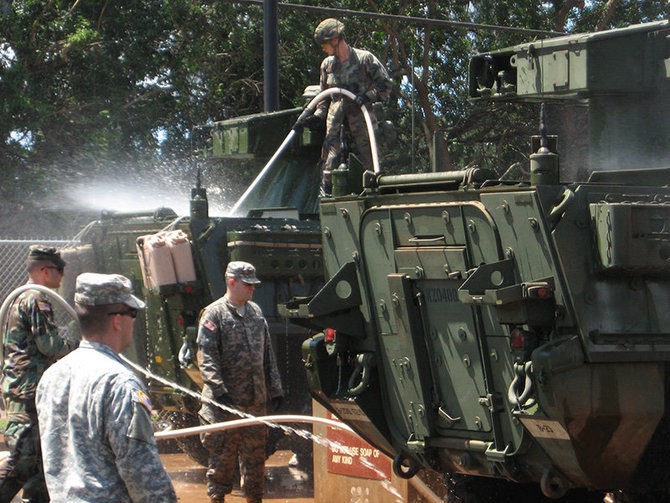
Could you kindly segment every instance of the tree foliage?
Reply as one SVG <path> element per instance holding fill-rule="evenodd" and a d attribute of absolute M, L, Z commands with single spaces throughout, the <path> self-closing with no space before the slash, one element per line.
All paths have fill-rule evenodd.
<path fill-rule="evenodd" d="M 84 175 L 105 169 L 99 159 L 153 159 L 157 156 L 188 155 L 191 129 L 196 125 L 263 110 L 263 14 L 260 4 L 204 0 L 128 0 L 120 3 L 106 0 L 3 0 L 0 6 L 0 164 L 7 180 L 25 172 L 48 177 L 44 166 L 59 164 Z M 343 17 L 351 45 L 372 50 L 390 68 L 397 90 L 388 106 L 389 116 L 400 130 L 390 164 L 400 169 L 415 163 L 423 170 L 434 148 L 447 170 L 469 163 L 510 162 L 519 147 L 517 141 L 537 120 L 527 114 L 469 104 L 466 98 L 467 62 L 473 52 L 493 49 L 528 40 L 528 35 L 504 31 L 446 28 L 394 19 L 372 19 L 352 14 Z M 332 7 L 351 10 L 569 32 L 587 32 L 668 17 L 668 3 L 661 0 L 553 0 L 540 3 L 515 0 L 342 0 Z M 279 7 L 280 102 L 283 108 L 302 104 L 302 89 L 318 81 L 318 65 L 323 55 L 312 39 L 313 27 L 326 15 L 307 10 Z M 500 114 L 511 114 L 513 126 L 501 126 Z M 17 188 L 5 185 L 5 195 Z"/>

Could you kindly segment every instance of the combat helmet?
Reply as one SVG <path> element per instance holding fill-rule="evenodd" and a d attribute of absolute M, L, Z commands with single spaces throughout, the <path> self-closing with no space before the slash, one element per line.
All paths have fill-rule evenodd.
<path fill-rule="evenodd" d="M 334 18 L 328 18 L 319 23 L 315 30 L 314 35 L 315 42 L 320 45 L 330 40 L 337 38 L 344 38 L 344 24 L 340 21 Z"/>

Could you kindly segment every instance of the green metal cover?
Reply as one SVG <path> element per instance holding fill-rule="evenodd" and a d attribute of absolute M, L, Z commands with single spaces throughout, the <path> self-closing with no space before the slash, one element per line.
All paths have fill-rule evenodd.
<path fill-rule="evenodd" d="M 212 140 L 212 154 L 213 158 L 228 157 L 248 158 L 259 157 L 269 158 L 277 149 L 293 126 L 302 109 L 296 108 L 281 111 L 249 115 L 214 123 L 211 134 Z M 311 134 L 310 130 L 306 130 L 298 137 L 297 146 L 306 146 L 322 142 L 322 136 Z"/>
<path fill-rule="evenodd" d="M 547 40 L 541 40 L 495 51 L 473 58 L 470 64 L 470 95 L 474 98 L 484 97 L 503 98 L 511 96 L 551 99 L 602 93 L 637 93 L 653 90 L 670 77 L 670 60 L 668 53 L 670 27 L 667 20 L 654 23 L 648 23 L 610 31 L 587 34 L 579 34 Z M 491 79 L 500 81 L 491 86 Z"/>
<path fill-rule="evenodd" d="M 320 232 L 296 232 L 261 230 L 237 230 L 227 232 L 228 247 L 231 259 L 246 261 L 254 264 L 260 276 L 269 277 L 300 274 L 304 277 L 321 277 L 323 273 L 323 262 L 321 256 L 322 245 Z"/>

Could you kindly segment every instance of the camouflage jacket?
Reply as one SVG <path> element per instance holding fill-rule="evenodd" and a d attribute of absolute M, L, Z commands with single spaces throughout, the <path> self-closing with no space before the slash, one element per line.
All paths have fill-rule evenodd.
<path fill-rule="evenodd" d="M 5 400 L 25 403 L 29 413 L 33 407 L 37 383 L 44 372 L 54 361 L 68 353 L 77 347 L 79 341 L 68 341 L 61 337 L 55 324 L 52 306 L 46 295 L 35 290 L 27 290 L 17 297 L 11 307 L 7 325 L 3 333 L 4 356 L 2 375 L 2 392 Z"/>
<path fill-rule="evenodd" d="M 159 457 L 150 419 L 151 404 L 142 381 L 125 366 L 117 354 L 105 344 L 83 340 L 79 348 L 49 368 L 38 385 L 36 400 L 40 430 L 45 478 L 52 502 L 176 502 L 175 491 Z"/>
<path fill-rule="evenodd" d="M 266 405 L 271 398 L 283 396 L 280 377 L 271 343 L 268 326 L 259 306 L 253 302 L 247 302 L 245 314 L 241 316 L 225 295 L 205 308 L 200 319 L 197 341 L 198 345 L 198 364 L 204 383 L 203 396 L 210 399 L 226 393 L 234 405 L 240 407 Z M 203 409 L 207 410 L 210 406 L 203 404 Z"/>
<path fill-rule="evenodd" d="M 341 63 L 335 56 L 328 56 L 323 61 L 320 68 L 320 84 L 321 90 L 333 87 L 342 87 L 357 95 L 364 93 L 373 102 L 387 99 L 390 95 L 392 88 L 392 82 L 386 69 L 376 57 L 368 51 L 350 47 L 349 58 Z M 320 102 L 315 111 L 315 115 L 325 118 L 332 99 L 325 99 Z"/>

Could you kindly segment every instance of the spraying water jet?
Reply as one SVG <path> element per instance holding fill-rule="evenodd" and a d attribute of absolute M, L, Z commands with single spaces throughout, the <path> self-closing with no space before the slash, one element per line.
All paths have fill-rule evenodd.
<path fill-rule="evenodd" d="M 301 128 L 300 123 L 306 117 L 312 114 L 319 102 L 328 97 L 335 94 L 340 94 L 353 101 L 357 96 L 347 89 L 337 87 L 333 87 L 322 91 L 310 101 L 301 114 L 298 119 L 276 151 L 246 190 L 231 209 L 229 214 L 234 215 L 238 213 L 240 207 L 244 205 L 248 197 L 256 188 L 260 184 L 267 174 L 273 167 L 276 161 L 296 136 L 299 129 Z M 360 108 L 366 123 L 367 132 L 370 142 L 370 147 L 372 156 L 374 173 L 380 172 L 376 138 L 371 117 L 365 105 L 361 105 Z"/>
<path fill-rule="evenodd" d="M 281 427 L 278 423 L 303 423 L 324 424 L 331 427 L 345 430 L 353 433 L 352 429 L 347 425 L 338 421 L 311 416 L 287 414 L 281 415 L 254 416 L 240 411 L 234 408 L 211 401 L 190 390 L 157 375 L 148 370 L 137 365 L 123 355 L 119 355 L 125 363 L 148 378 L 153 379 L 186 393 L 197 399 L 203 400 L 224 410 L 242 416 L 240 420 L 234 420 L 202 426 L 156 432 L 155 437 L 159 439 L 171 439 L 200 434 L 205 432 L 222 431 L 253 425 L 260 424 L 276 427 Z M 15 299 L 23 292 L 29 290 L 35 290 L 45 294 L 58 305 L 63 308 L 68 316 L 77 322 L 77 316 L 75 311 L 64 298 L 50 288 L 34 284 L 27 284 L 14 289 L 6 298 L 0 307 L 0 326 L 4 326 L 9 308 Z M 288 433 L 296 433 L 296 429 L 282 427 Z M 300 436 L 312 436 L 311 432 L 303 431 Z"/>

